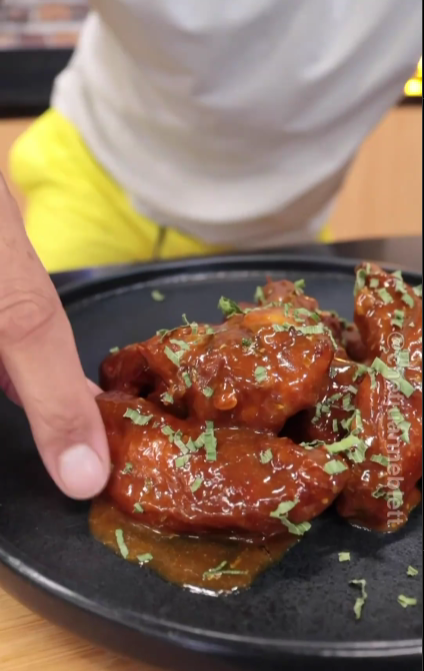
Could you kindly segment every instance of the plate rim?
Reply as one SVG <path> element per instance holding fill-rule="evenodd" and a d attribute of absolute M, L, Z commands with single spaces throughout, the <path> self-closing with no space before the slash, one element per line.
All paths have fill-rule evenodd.
<path fill-rule="evenodd" d="M 366 659 L 390 657 L 411 659 L 422 655 L 422 639 L 416 638 L 399 641 L 360 641 L 350 642 L 328 641 L 308 641 L 260 637 L 232 634 L 182 624 L 144 613 L 138 613 L 134 618 L 129 611 L 113 609 L 62 585 L 29 564 L 24 555 L 3 535 L 0 539 L 0 562 L 17 576 L 56 598 L 117 625 L 124 626 L 136 633 L 162 640 L 189 649 L 216 654 L 236 655 L 244 657 L 268 654 L 273 656 L 287 654 L 303 657 L 353 658 Z M 150 284 L 161 279 L 192 276 L 199 272 L 213 277 L 219 271 L 253 270 L 266 272 L 273 265 L 281 265 L 280 271 L 305 271 L 353 273 L 355 267 L 362 260 L 333 258 L 310 255 L 295 255 L 275 252 L 216 256 L 153 262 L 122 270 L 109 276 L 89 278 L 65 286 L 58 291 L 65 309 L 84 299 L 110 293 L 114 290 L 138 284 Z M 421 276 L 418 272 L 405 269 L 404 273 L 412 282 L 419 281 Z M 394 264 L 382 263 L 383 267 L 390 271 L 398 269 Z"/>

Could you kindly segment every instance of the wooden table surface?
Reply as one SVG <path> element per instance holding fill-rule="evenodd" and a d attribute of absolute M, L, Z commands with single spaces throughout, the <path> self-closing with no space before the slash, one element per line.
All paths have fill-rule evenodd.
<path fill-rule="evenodd" d="M 332 228 L 336 239 L 341 240 L 349 238 L 420 234 L 422 217 L 421 181 L 421 110 L 398 109 L 392 112 L 366 142 L 355 162 L 331 221 Z M 154 667 L 129 661 L 95 647 L 33 614 L 0 589 L 0 671 L 154 671 Z M 0 170 L 7 174 L 6 161 L 7 152 L 13 140 L 29 122 L 4 122 L 0 123 Z"/>

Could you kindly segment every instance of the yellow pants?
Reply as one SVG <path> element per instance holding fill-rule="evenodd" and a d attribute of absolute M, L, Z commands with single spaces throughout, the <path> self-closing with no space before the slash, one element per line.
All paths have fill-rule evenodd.
<path fill-rule="evenodd" d="M 75 127 L 56 110 L 51 109 L 34 122 L 15 142 L 10 155 L 10 170 L 12 178 L 26 196 L 27 204 L 25 219 L 28 235 L 38 255 L 49 272 L 63 271 L 85 267 L 118 263 L 128 263 L 156 258 L 162 259 L 214 253 L 220 250 L 171 229 L 163 229 L 135 210 L 125 192 L 92 156 Z M 321 241 L 328 241 L 328 231 L 325 227 L 319 236 Z"/>

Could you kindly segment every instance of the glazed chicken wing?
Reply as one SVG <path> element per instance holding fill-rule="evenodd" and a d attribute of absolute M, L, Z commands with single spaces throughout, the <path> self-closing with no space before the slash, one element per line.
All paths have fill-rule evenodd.
<path fill-rule="evenodd" d="M 279 433 L 287 418 L 305 408 L 314 406 L 334 355 L 332 340 L 325 330 L 307 315 L 286 306 L 287 310 L 276 307 L 236 314 L 220 328 L 211 331 L 196 325 L 195 331 L 189 327 L 180 328 L 141 344 L 141 351 L 156 382 L 156 386 L 163 390 L 162 400 L 170 405 L 184 403 L 190 416 L 203 420 L 210 420 L 221 426 L 242 426 Z"/>
<path fill-rule="evenodd" d="M 348 477 L 341 458 L 332 456 L 323 448 L 307 450 L 287 440 L 241 428 L 214 428 L 212 424 L 193 420 L 181 420 L 165 413 L 149 402 L 119 394 L 105 394 L 97 398 L 108 436 L 113 466 L 108 493 L 121 510 L 149 526 L 171 532 L 196 534 L 223 532 L 228 535 L 247 536 L 260 539 L 287 532 L 300 536 L 309 527 L 304 523 L 316 516 L 332 503 Z"/>

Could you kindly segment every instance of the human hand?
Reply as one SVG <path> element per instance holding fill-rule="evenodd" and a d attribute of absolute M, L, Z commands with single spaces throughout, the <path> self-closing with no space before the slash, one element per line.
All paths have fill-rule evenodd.
<path fill-rule="evenodd" d="M 10 399 L 23 406 L 29 421 L 34 439 L 46 468 L 57 485 L 67 495 L 76 499 L 86 499 L 98 494 L 106 484 L 110 471 L 110 461 L 105 429 L 94 397 L 101 390 L 85 378 L 78 356 L 70 324 L 52 283 L 30 243 L 17 207 L 0 174 L 0 386 Z"/>

